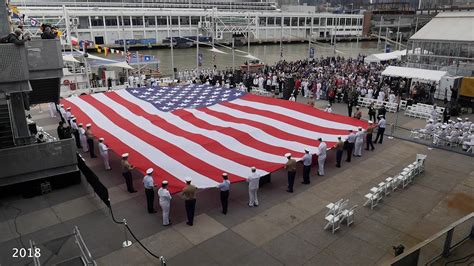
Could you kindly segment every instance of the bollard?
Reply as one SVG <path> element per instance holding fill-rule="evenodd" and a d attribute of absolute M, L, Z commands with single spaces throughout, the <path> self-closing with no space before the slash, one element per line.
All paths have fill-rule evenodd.
<path fill-rule="evenodd" d="M 162 266 L 166 266 L 166 262 L 164 257 L 162 256 L 161 255 L 159 259 L 160 261 L 160 265 Z"/>
<path fill-rule="evenodd" d="M 123 219 L 124 228 L 124 232 L 125 240 L 122 244 L 123 249 L 124 248 L 128 247 L 132 245 L 132 243 L 129 239 L 128 241 L 127 234 L 127 230 L 126 226 L 127 224 L 126 219 Z"/>

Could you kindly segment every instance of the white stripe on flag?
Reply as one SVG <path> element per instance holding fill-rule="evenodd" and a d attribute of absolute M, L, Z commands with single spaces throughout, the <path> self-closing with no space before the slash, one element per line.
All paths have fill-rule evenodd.
<path fill-rule="evenodd" d="M 137 115 L 130 111 L 125 107 L 103 94 L 94 94 L 92 96 L 112 109 L 120 116 L 150 133 L 162 139 L 183 150 L 190 155 L 215 167 L 220 169 L 224 172 L 230 173 L 240 177 L 245 178 L 245 173 L 248 173 L 250 165 L 246 166 L 235 162 L 227 158 L 218 155 L 209 151 L 198 144 L 187 138 L 175 135 L 155 125 L 145 118 Z M 265 175 L 269 172 L 261 171 L 260 175 Z M 284 164 L 285 160 L 280 157 L 280 162 Z"/>
<path fill-rule="evenodd" d="M 68 100 L 79 107 L 84 113 L 92 119 L 97 126 L 110 133 L 123 142 L 126 142 L 128 146 L 134 149 L 159 167 L 172 174 L 176 178 L 184 182 L 186 177 L 192 177 L 195 185 L 202 188 L 213 187 L 217 186 L 217 182 L 187 167 L 153 146 L 147 143 L 130 132 L 120 127 L 104 115 L 94 107 L 79 97 L 70 97 Z"/>

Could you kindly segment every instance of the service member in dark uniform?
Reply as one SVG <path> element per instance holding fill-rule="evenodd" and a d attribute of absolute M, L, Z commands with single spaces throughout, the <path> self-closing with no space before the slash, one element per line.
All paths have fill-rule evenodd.
<path fill-rule="evenodd" d="M 375 148 L 373 144 L 373 132 L 374 130 L 373 121 L 368 121 L 369 124 L 367 129 L 366 132 L 366 145 L 367 145 L 365 150 L 369 150 L 369 145 L 371 148 L 371 150 L 374 150 Z"/>
<path fill-rule="evenodd" d="M 221 183 L 216 187 L 220 189 L 220 199 L 222 206 L 222 212 L 223 214 L 227 214 L 228 206 L 228 202 L 230 187 L 230 181 L 228 180 L 228 176 L 227 172 L 222 174 L 223 182 Z"/>
<path fill-rule="evenodd" d="M 154 186 L 155 188 L 154 181 L 152 175 L 154 170 L 152 169 L 154 168 L 150 168 L 146 170 L 146 174 L 143 179 L 143 180 L 145 191 L 147 201 L 147 205 L 148 213 L 154 213 L 158 212 L 154 209 Z"/>
<path fill-rule="evenodd" d="M 125 179 L 126 184 L 128 192 L 131 193 L 133 193 L 138 192 L 134 189 L 133 185 L 133 182 L 131 170 L 135 169 L 134 168 L 128 161 L 129 154 L 128 153 L 124 153 L 123 155 L 122 153 L 121 167 L 122 165 L 122 174 Z"/>
<path fill-rule="evenodd" d="M 303 180 L 302 184 L 310 184 L 310 172 L 312 161 L 312 156 L 309 152 L 309 148 L 305 148 L 305 154 L 302 159 L 303 163 Z"/>
<path fill-rule="evenodd" d="M 344 146 L 344 142 L 343 142 L 341 137 L 338 137 L 338 140 L 335 146 L 336 152 L 336 167 L 340 168 L 341 166 L 341 162 L 343 154 Z"/>
<path fill-rule="evenodd" d="M 347 141 L 347 149 L 346 147 L 347 153 L 347 157 L 346 162 L 351 162 L 351 158 L 352 154 L 355 144 L 356 136 L 352 129 L 348 131 L 350 132 L 349 134 L 346 141 Z"/>
<path fill-rule="evenodd" d="M 293 187 L 296 174 L 296 160 L 292 159 L 291 157 L 292 157 L 291 153 L 289 153 L 285 154 L 285 156 L 288 160 L 286 164 L 285 165 L 285 169 L 287 169 L 288 173 L 288 187 L 287 192 L 292 193 L 293 193 Z"/>
<path fill-rule="evenodd" d="M 85 134 L 87 139 L 88 149 L 89 147 L 90 157 L 92 158 L 96 158 L 97 156 L 95 155 L 94 146 L 94 139 L 93 141 L 94 135 L 91 129 L 91 127 L 92 125 L 90 123 L 86 125 L 86 130 Z"/>
<path fill-rule="evenodd" d="M 182 194 L 185 201 L 185 207 L 188 221 L 186 223 L 187 225 L 192 226 L 193 225 L 194 215 L 196 203 L 195 193 L 197 189 L 194 185 L 191 184 L 192 179 L 189 176 L 185 179 L 187 186 L 183 189 Z"/>

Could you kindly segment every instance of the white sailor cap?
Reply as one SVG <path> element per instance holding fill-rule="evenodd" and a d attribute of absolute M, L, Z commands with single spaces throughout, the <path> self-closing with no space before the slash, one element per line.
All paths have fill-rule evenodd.
<path fill-rule="evenodd" d="M 446 125 L 442 125 L 441 127 L 442 129 L 446 129 L 448 127 Z"/>
<path fill-rule="evenodd" d="M 146 170 L 146 174 L 152 174 L 154 170 L 152 169 L 154 168 L 149 168 Z"/>
<path fill-rule="evenodd" d="M 222 176 L 228 177 L 226 176 L 228 176 L 228 174 L 224 172 L 223 174 L 222 172 Z"/>
<path fill-rule="evenodd" d="M 87 126 L 85 127 L 91 127 L 93 125 L 89 123 L 85 125 Z"/>
<path fill-rule="evenodd" d="M 185 180 L 187 182 L 191 182 L 192 180 L 192 178 L 190 177 L 186 177 Z"/>
<path fill-rule="evenodd" d="M 462 121 L 462 118 L 458 117 L 457 119 L 458 121 Z"/>
<path fill-rule="evenodd" d="M 470 119 L 467 117 L 465 117 L 465 120 L 468 121 Z"/>
<path fill-rule="evenodd" d="M 99 141 L 104 141 L 104 138 L 101 137 L 100 139 L 99 137 Z"/>
<path fill-rule="evenodd" d="M 72 115 L 69 117 L 74 118 L 75 118 L 75 115 Z"/>
<path fill-rule="evenodd" d="M 256 170 L 256 167 L 252 166 L 251 169 L 252 170 Z"/>
<path fill-rule="evenodd" d="M 358 130 L 362 130 L 362 126 L 361 128 L 359 125 Z"/>
<path fill-rule="evenodd" d="M 453 121 L 452 120 L 448 120 L 448 123 L 452 123 Z"/>
<path fill-rule="evenodd" d="M 373 121 L 369 120 L 368 122 L 369 124 L 373 124 Z"/>
<path fill-rule="evenodd" d="M 78 126 L 81 127 L 83 126 L 83 123 L 79 123 Z"/>
<path fill-rule="evenodd" d="M 287 153 L 286 152 L 285 157 L 291 157 L 293 155 L 291 153 Z"/>
<path fill-rule="evenodd" d="M 122 153 L 122 158 L 129 157 L 129 153 L 124 153 L 123 155 Z"/>
<path fill-rule="evenodd" d="M 326 105 L 329 107 L 331 107 L 331 104 Z"/>
<path fill-rule="evenodd" d="M 64 107 L 64 105 L 62 104 L 58 105 L 61 107 Z"/>
<path fill-rule="evenodd" d="M 162 185 L 168 185 L 168 181 L 167 180 L 163 180 L 162 183 Z"/>
<path fill-rule="evenodd" d="M 71 110 L 71 107 L 67 107 L 66 110 Z"/>
<path fill-rule="evenodd" d="M 71 120 L 76 121 L 76 118 L 72 116 L 71 115 Z"/>
<path fill-rule="evenodd" d="M 427 121 L 431 123 L 435 121 L 433 119 L 429 119 L 429 120 Z"/>
<path fill-rule="evenodd" d="M 310 151 L 309 148 L 304 148 L 305 153 L 306 152 L 309 152 Z"/>

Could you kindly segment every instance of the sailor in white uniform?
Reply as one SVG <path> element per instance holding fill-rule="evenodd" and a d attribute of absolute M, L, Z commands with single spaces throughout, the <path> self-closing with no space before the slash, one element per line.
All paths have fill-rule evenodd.
<path fill-rule="evenodd" d="M 111 170 L 111 168 L 109 162 L 109 156 L 108 151 L 109 149 L 107 145 L 105 144 L 104 143 L 104 138 L 100 138 L 99 141 L 99 145 L 98 143 L 99 148 L 99 152 L 103 160 L 104 164 L 106 170 Z"/>
<path fill-rule="evenodd" d="M 162 210 L 163 226 L 167 226 L 171 225 L 171 223 L 169 219 L 170 207 L 170 203 L 172 198 L 170 193 L 167 188 L 168 186 L 168 181 L 164 180 L 163 182 L 162 180 L 162 187 L 158 190 L 159 202 L 160 206 Z"/>
<path fill-rule="evenodd" d="M 327 146 L 327 144 L 321 139 L 323 138 L 319 138 L 320 143 L 318 147 L 317 155 L 318 157 L 318 175 L 320 176 L 324 176 L 324 166 L 326 158 Z"/>
<path fill-rule="evenodd" d="M 357 157 L 361 157 L 362 153 L 362 149 L 364 140 L 364 133 L 362 127 L 358 127 L 358 132 L 356 133 L 356 137 L 355 144 L 354 153 L 353 155 Z"/>
<path fill-rule="evenodd" d="M 253 207 L 253 206 L 257 207 L 259 204 L 257 196 L 257 192 L 259 187 L 260 174 L 256 173 L 256 169 L 257 168 L 253 167 L 251 169 L 251 174 L 247 179 L 248 184 L 249 182 L 249 207 Z"/>

